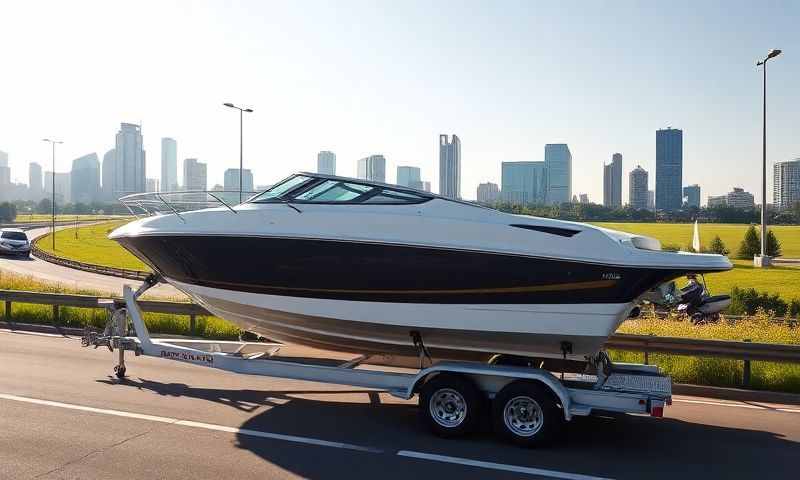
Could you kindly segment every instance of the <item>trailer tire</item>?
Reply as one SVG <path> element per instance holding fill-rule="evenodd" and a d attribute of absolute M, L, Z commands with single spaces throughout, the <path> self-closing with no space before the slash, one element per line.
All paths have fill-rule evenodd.
<path fill-rule="evenodd" d="M 541 447 L 550 444 L 559 434 L 563 429 L 564 417 L 552 392 L 545 386 L 537 382 L 518 380 L 507 385 L 495 396 L 492 406 L 492 419 L 495 432 L 506 440 L 524 447 Z"/>
<path fill-rule="evenodd" d="M 429 380 L 421 388 L 419 399 L 419 410 L 422 420 L 434 434 L 441 437 L 450 438 L 465 435 L 475 430 L 485 410 L 483 395 L 471 380 L 461 375 L 446 373 L 440 373 Z"/>

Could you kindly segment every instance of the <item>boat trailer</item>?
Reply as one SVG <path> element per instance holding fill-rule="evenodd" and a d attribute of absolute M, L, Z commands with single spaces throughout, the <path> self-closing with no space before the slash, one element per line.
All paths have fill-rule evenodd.
<path fill-rule="evenodd" d="M 102 333 L 87 327 L 82 339 L 82 346 L 104 347 L 117 352 L 118 360 L 113 373 L 123 381 L 127 372 L 125 352 L 171 360 L 238 373 L 361 387 L 383 391 L 402 399 L 409 399 L 418 394 L 421 418 L 435 434 L 445 437 L 460 436 L 478 428 L 485 416 L 490 416 L 494 431 L 507 440 L 523 446 L 538 446 L 551 442 L 563 429 L 563 422 L 598 411 L 647 414 L 661 418 L 665 406 L 671 404 L 671 379 L 653 365 L 613 364 L 604 352 L 587 361 L 595 368 L 596 374 L 561 374 L 560 378 L 549 371 L 532 367 L 474 362 L 440 362 L 408 373 L 358 369 L 367 357 L 360 357 L 337 366 L 282 360 L 278 354 L 283 345 L 278 343 L 184 339 L 151 338 L 136 300 L 159 280 L 152 276 L 136 291 L 125 285 L 123 299 L 100 300 L 99 305 L 109 310 L 109 319 Z M 419 338 L 421 363 L 426 354 L 423 343 Z"/>

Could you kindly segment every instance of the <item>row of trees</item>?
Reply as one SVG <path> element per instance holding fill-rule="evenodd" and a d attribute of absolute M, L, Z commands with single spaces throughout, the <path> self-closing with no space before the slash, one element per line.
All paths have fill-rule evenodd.
<path fill-rule="evenodd" d="M 566 203 L 558 205 L 542 205 L 538 204 L 522 205 L 515 205 L 508 203 L 498 203 L 493 207 L 505 212 L 574 221 L 583 221 L 651 222 L 655 221 L 674 222 L 688 222 L 699 220 L 704 223 L 738 223 L 743 224 L 760 222 L 760 208 L 744 209 L 725 206 L 720 206 L 709 208 L 688 207 L 680 210 L 669 212 L 633 209 L 629 206 L 619 208 L 593 204 L 580 204 Z M 800 224 L 800 201 L 793 209 L 784 211 L 768 210 L 768 224 Z"/>
<path fill-rule="evenodd" d="M 739 246 L 736 257 L 740 259 L 753 259 L 754 255 L 759 255 L 761 251 L 761 245 L 760 236 L 755 226 L 751 225 L 745 233 L 744 237 Z M 767 230 L 767 236 L 766 253 L 768 256 L 775 257 L 781 256 L 781 245 L 773 230 Z M 707 249 L 701 248 L 701 252 L 706 253 L 712 253 L 724 255 L 729 255 L 730 251 L 718 235 L 716 235 Z M 665 249 L 670 250 L 678 250 L 668 245 Z M 692 247 L 688 246 L 687 251 L 695 251 Z"/>
<path fill-rule="evenodd" d="M 89 204 L 81 203 L 56 204 L 56 214 L 77 214 L 81 215 L 86 214 L 104 214 L 108 215 L 115 214 L 129 214 L 128 210 L 119 203 L 110 203 L 94 202 Z M 38 202 L 28 201 L 18 201 L 13 203 L 19 216 L 31 213 L 40 214 L 52 214 L 52 201 L 48 197 Z"/>

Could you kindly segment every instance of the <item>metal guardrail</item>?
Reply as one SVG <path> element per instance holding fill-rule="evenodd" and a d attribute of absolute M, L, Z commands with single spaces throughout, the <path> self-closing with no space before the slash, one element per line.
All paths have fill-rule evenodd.
<path fill-rule="evenodd" d="M 59 324 L 60 314 L 60 307 L 93 308 L 101 308 L 98 301 L 114 297 L 35 292 L 10 290 L 0 290 L 0 302 L 5 303 L 4 318 L 6 323 L 13 324 L 11 316 L 12 304 L 17 303 L 44 305 L 49 305 L 53 307 L 53 318 L 55 326 Z M 195 333 L 196 316 L 210 316 L 211 314 L 200 305 L 188 303 L 140 300 L 138 302 L 141 309 L 147 312 L 189 316 L 190 332 Z M 119 297 L 114 299 L 122 301 Z"/>
<path fill-rule="evenodd" d="M 40 239 L 36 239 L 31 246 L 31 254 L 40 259 L 48 262 L 74 269 L 95 273 L 134 280 L 144 281 L 152 272 L 147 272 L 87 263 L 69 259 L 53 255 L 39 248 L 37 244 Z"/>

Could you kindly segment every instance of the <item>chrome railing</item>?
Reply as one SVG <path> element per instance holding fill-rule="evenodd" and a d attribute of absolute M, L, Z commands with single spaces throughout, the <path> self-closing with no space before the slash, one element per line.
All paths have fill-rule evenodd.
<path fill-rule="evenodd" d="M 233 207 L 240 204 L 239 199 L 240 191 L 186 191 L 164 192 L 153 192 L 130 194 L 118 199 L 128 210 L 131 214 L 137 217 L 170 214 L 174 214 L 183 219 L 180 213 L 208 208 L 223 207 L 234 213 L 238 213 Z M 258 192 L 242 192 L 245 200 Z"/>

